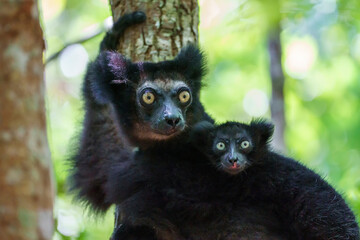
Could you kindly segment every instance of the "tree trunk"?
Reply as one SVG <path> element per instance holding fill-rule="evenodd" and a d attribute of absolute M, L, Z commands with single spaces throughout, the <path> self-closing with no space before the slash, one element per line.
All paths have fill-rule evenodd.
<path fill-rule="evenodd" d="M 144 11 L 147 16 L 147 20 L 145 24 L 128 29 L 121 40 L 118 48 L 119 52 L 130 58 L 134 61 L 160 61 L 173 58 L 179 51 L 179 50 L 189 42 L 198 43 L 198 36 L 199 10 L 197 0 L 156 0 L 152 1 L 134 0 L 110 0 L 111 7 L 114 19 L 118 19 L 122 14 L 139 10 Z"/>
<path fill-rule="evenodd" d="M 283 92 L 285 79 L 282 67 L 282 63 L 281 59 L 282 55 L 282 50 L 280 37 L 281 29 L 279 23 L 270 30 L 268 37 L 268 50 L 270 58 L 270 71 L 272 86 L 271 112 L 272 119 L 275 125 L 275 129 L 273 143 L 276 147 L 278 149 L 284 152 L 286 151 L 286 148 L 284 140 L 284 132 L 286 124 L 285 120 L 284 111 L 284 94 Z"/>
<path fill-rule="evenodd" d="M 0 47 L 1 51 L 0 64 L 1 68 L 0 75 L 0 150 L 1 154 L 0 167 L 0 238 L 4 240 L 40 240 L 51 239 L 53 232 L 53 195 L 52 168 L 46 133 L 45 106 L 44 101 L 44 71 L 42 59 L 44 46 L 39 20 L 38 8 L 35 0 L 25 1 L 0 1 Z"/>
<path fill-rule="evenodd" d="M 140 10 L 146 13 L 147 17 L 146 23 L 135 27 L 129 28 L 125 33 L 118 46 L 118 51 L 127 57 L 134 61 L 151 61 L 156 62 L 174 58 L 183 46 L 189 42 L 194 43 L 198 43 L 199 8 L 196 0 L 156 0 L 152 1 L 134 0 L 110 0 L 114 21 L 124 14 L 135 11 Z M 121 224 L 121 218 L 117 207 L 115 214 L 115 228 Z"/>

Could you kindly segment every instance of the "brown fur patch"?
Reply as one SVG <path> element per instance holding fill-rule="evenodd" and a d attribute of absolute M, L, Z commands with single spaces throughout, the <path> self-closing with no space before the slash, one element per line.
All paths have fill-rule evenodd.
<path fill-rule="evenodd" d="M 170 135 L 166 135 L 154 132 L 155 131 L 148 126 L 144 124 L 136 123 L 134 127 L 135 138 L 136 137 L 142 140 L 147 140 L 160 141 L 169 139 L 179 134 L 179 133 L 183 131 L 180 131 Z"/>

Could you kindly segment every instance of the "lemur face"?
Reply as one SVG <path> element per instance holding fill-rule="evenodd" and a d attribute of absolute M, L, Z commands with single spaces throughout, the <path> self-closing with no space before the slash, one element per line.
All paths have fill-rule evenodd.
<path fill-rule="evenodd" d="M 155 139 L 165 139 L 173 136 L 183 131 L 186 125 L 186 112 L 188 109 L 192 102 L 192 92 L 189 86 L 184 81 L 167 79 L 157 79 L 154 81 L 146 81 L 136 90 L 137 106 L 137 110 L 143 126 L 142 130 L 147 136 L 144 137 Z M 144 127 L 147 126 L 148 132 Z"/>
<path fill-rule="evenodd" d="M 229 122 L 219 125 L 214 125 L 208 122 L 204 121 L 198 123 L 192 128 L 191 141 L 196 147 L 207 156 L 209 160 L 215 167 L 232 175 L 238 174 L 255 163 L 261 161 L 264 153 L 268 147 L 268 144 L 273 133 L 274 127 L 272 124 L 263 120 L 253 120 L 250 124 L 246 124 L 235 122 Z"/>
<path fill-rule="evenodd" d="M 87 75 L 89 87 L 94 98 L 99 104 L 110 104 L 115 111 L 117 122 L 120 126 L 120 130 L 126 133 L 132 143 L 138 145 L 147 145 L 160 140 L 166 140 L 175 136 L 184 131 L 187 126 L 191 126 L 204 118 L 204 111 L 199 99 L 202 77 L 205 71 L 205 63 L 202 53 L 196 46 L 188 45 L 182 49 L 178 55 L 172 60 L 157 62 L 132 62 L 117 52 L 107 51 L 102 52 L 94 63 L 92 63 L 91 70 Z"/>
<path fill-rule="evenodd" d="M 236 174 L 242 171 L 252 164 L 251 163 L 248 158 L 248 154 L 252 151 L 253 147 L 253 143 L 251 137 L 247 134 L 245 130 L 240 128 L 236 126 L 228 126 L 230 127 L 215 129 L 214 136 L 212 144 L 212 150 L 214 158 L 214 164 L 220 169 L 230 174 Z"/>

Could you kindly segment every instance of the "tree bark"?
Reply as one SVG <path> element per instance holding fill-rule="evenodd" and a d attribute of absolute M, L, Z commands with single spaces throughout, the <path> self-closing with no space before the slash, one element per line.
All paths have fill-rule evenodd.
<path fill-rule="evenodd" d="M 25 1 L 0 1 L 0 47 L 1 51 L 0 56 L 0 150 L 1 154 L 0 167 L 0 238 L 6 240 L 40 240 L 51 239 L 53 232 L 53 195 L 52 168 L 46 132 L 44 93 L 45 88 L 43 79 L 44 69 L 42 61 L 44 46 L 39 20 L 38 8 L 35 0 Z"/>
<path fill-rule="evenodd" d="M 272 95 L 271 102 L 270 106 L 272 119 L 275 125 L 275 130 L 273 139 L 273 143 L 276 147 L 278 149 L 284 152 L 286 151 L 286 148 L 284 140 L 284 132 L 286 125 L 284 111 L 284 95 L 283 91 L 284 87 L 284 82 L 285 80 L 282 65 L 282 50 L 280 37 L 281 29 L 279 23 L 270 30 L 268 37 L 268 49 L 270 60 L 270 71 L 272 86 Z"/>
<path fill-rule="evenodd" d="M 120 43 L 118 48 L 119 52 L 130 58 L 134 61 L 160 61 L 173 58 L 179 51 L 179 50 L 189 42 L 198 43 L 198 38 L 199 10 L 197 0 L 156 0 L 152 1 L 136 0 L 110 0 L 111 7 L 114 20 L 125 13 L 132 12 L 138 10 L 145 12 L 147 16 L 147 20 L 145 24 L 128 29 L 125 33 L 124 38 L 120 39 Z"/>
<path fill-rule="evenodd" d="M 152 1 L 136 0 L 110 0 L 114 21 L 124 14 L 127 13 L 140 10 L 146 13 L 147 17 L 146 23 L 127 29 L 123 37 L 119 42 L 118 51 L 133 61 L 151 61 L 156 62 L 171 59 L 175 57 L 183 46 L 190 42 L 198 43 L 199 8 L 196 0 L 156 0 Z M 121 217 L 117 208 L 115 214 L 115 228 L 121 224 Z"/>

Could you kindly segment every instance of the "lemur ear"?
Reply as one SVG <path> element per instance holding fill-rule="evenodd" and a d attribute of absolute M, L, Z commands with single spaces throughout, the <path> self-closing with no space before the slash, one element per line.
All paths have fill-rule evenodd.
<path fill-rule="evenodd" d="M 101 104 L 105 104 L 108 103 L 114 99 L 114 87 L 117 85 L 124 85 L 130 81 L 129 74 L 129 68 L 133 67 L 131 61 L 127 59 L 119 53 L 109 51 L 105 51 L 100 53 L 96 60 L 88 66 L 89 70 L 86 77 L 86 82 L 88 82 L 90 89 L 95 100 Z"/>
<path fill-rule="evenodd" d="M 274 132 L 274 125 L 270 122 L 267 121 L 263 119 L 259 119 L 255 120 L 252 120 L 250 124 L 250 126 L 252 130 L 253 133 L 254 131 L 254 137 L 255 135 L 258 144 L 262 145 L 266 144 L 270 142 Z"/>
<path fill-rule="evenodd" d="M 174 60 L 176 62 L 178 70 L 188 79 L 197 80 L 201 79 L 206 73 L 206 63 L 205 65 L 206 60 L 204 55 L 200 49 L 195 45 L 193 44 L 189 44 L 181 49 L 181 50 Z"/>
<path fill-rule="evenodd" d="M 209 139 L 213 136 L 213 132 L 212 132 L 214 129 L 215 128 L 213 124 L 207 121 L 201 121 L 194 125 L 191 131 L 190 138 L 192 143 L 199 147 L 203 147 L 207 145 L 209 141 Z"/>

